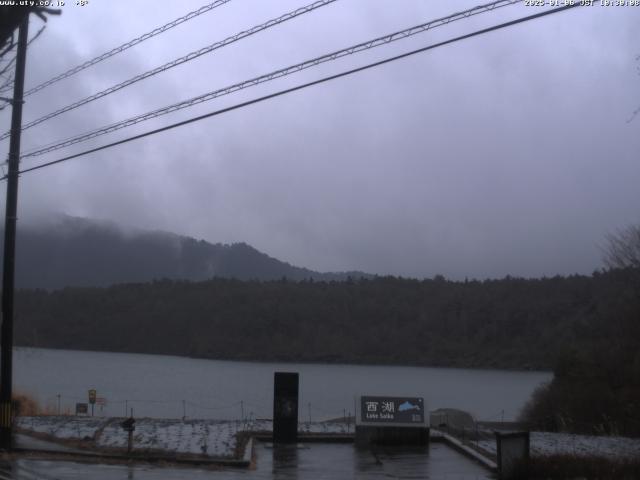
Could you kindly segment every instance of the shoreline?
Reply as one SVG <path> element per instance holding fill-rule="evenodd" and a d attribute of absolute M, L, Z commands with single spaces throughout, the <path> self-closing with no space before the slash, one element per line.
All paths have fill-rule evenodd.
<path fill-rule="evenodd" d="M 52 350 L 70 352 L 138 355 L 175 358 L 191 360 L 205 360 L 219 362 L 272 364 L 289 365 L 293 364 L 314 365 L 378 367 L 421 368 L 485 371 L 498 371 L 520 373 L 553 373 L 551 369 L 516 366 L 512 367 L 498 366 L 473 366 L 438 364 L 387 363 L 379 362 L 365 362 L 330 360 L 320 360 L 316 361 L 308 360 L 282 359 L 251 359 L 242 357 L 234 358 L 205 357 L 164 353 L 153 353 L 123 350 L 119 351 L 107 350 L 91 350 L 79 348 L 68 348 L 44 346 L 36 346 L 16 345 L 13 349 L 34 350 Z"/>

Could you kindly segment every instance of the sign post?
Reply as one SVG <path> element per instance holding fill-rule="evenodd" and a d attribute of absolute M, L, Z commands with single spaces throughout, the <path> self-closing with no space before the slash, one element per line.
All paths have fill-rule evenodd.
<path fill-rule="evenodd" d="M 88 404 L 86 403 L 76 403 L 76 407 L 75 412 L 77 416 L 82 415 L 86 416 L 88 412 Z"/>
<path fill-rule="evenodd" d="M 127 419 L 122 422 L 121 425 L 124 430 L 128 432 L 128 441 L 127 454 L 131 454 L 132 451 L 133 433 L 135 430 L 135 420 L 133 417 L 133 410 L 132 408 L 131 416 Z"/>
<path fill-rule="evenodd" d="M 94 406 L 96 402 L 97 393 L 95 389 L 90 389 L 88 392 L 88 396 L 89 404 L 91 404 L 91 415 L 93 418 L 94 414 Z"/>
<path fill-rule="evenodd" d="M 424 399 L 419 397 L 371 396 L 361 396 L 356 403 L 356 444 L 360 446 L 367 446 L 373 443 L 380 444 L 405 445 L 427 445 L 429 438 L 429 428 Z"/>
<path fill-rule="evenodd" d="M 97 397 L 96 399 L 96 403 L 99 407 L 99 415 L 104 415 L 104 409 L 107 404 L 107 402 L 106 398 L 102 397 Z"/>

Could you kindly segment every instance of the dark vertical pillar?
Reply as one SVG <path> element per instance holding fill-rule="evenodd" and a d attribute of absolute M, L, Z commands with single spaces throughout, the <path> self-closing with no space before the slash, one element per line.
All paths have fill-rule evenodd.
<path fill-rule="evenodd" d="M 8 450 L 12 449 L 12 373 L 13 331 L 15 257 L 15 244 L 17 213 L 19 163 L 24 79 L 28 33 L 29 16 L 25 15 L 19 29 L 12 109 L 11 131 L 8 162 L 4 255 L 2 293 L 2 313 L 0 365 L 0 448 Z"/>
<path fill-rule="evenodd" d="M 288 372 L 275 372 L 274 377 L 274 402 L 273 425 L 273 439 L 274 443 L 297 443 L 299 374 Z"/>

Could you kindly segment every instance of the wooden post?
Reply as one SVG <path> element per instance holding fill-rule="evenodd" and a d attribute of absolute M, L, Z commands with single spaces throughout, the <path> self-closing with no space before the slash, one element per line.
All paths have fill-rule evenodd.
<path fill-rule="evenodd" d="M 134 430 L 130 429 L 128 431 L 128 443 L 127 454 L 131 455 L 132 449 L 133 435 L 133 431 Z"/>

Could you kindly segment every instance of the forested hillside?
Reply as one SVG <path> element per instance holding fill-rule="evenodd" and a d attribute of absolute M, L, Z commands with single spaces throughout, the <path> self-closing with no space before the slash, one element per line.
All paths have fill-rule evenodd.
<path fill-rule="evenodd" d="M 16 340 L 18 345 L 43 347 L 184 355 L 204 358 L 403 364 L 450 366 L 549 369 L 562 351 L 605 344 L 609 350 L 622 342 L 611 319 L 627 280 L 623 270 L 586 276 L 558 277 L 532 280 L 512 278 L 497 280 L 452 282 L 440 277 L 421 281 L 390 277 L 331 282 L 281 280 L 267 282 L 221 279 L 199 282 L 165 280 L 151 283 L 118 285 L 106 288 L 69 288 L 54 292 L 27 290 L 17 294 Z"/>
<path fill-rule="evenodd" d="M 106 286 L 119 283 L 136 282 L 147 282 L 160 278 L 165 278 L 198 281 L 210 279 L 215 276 L 241 279 L 274 280 L 285 276 L 290 279 L 343 280 L 350 272 L 322 273 L 295 266 L 269 256 L 245 243 L 224 244 L 208 242 L 167 232 L 142 230 L 89 219 L 59 215 L 47 220 L 21 226 L 18 230 L 17 243 L 16 282 L 19 287 L 57 289 L 69 286 Z M 351 275 L 365 275 L 359 271 Z"/>

